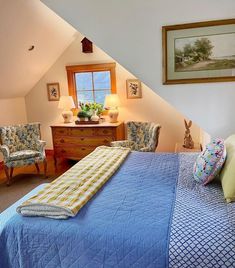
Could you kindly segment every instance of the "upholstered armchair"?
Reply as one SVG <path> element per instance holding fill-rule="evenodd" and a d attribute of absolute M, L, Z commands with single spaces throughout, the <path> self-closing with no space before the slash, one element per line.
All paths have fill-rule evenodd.
<path fill-rule="evenodd" d="M 31 124 L 8 126 L 0 127 L 0 151 L 3 155 L 4 167 L 7 179 L 7 185 L 9 185 L 12 178 L 14 168 L 27 165 L 35 164 L 38 173 L 40 172 L 38 164 L 40 162 L 44 162 L 44 172 L 46 177 L 47 163 L 45 153 L 45 148 L 46 142 L 40 140 L 40 123 L 33 123 Z"/>
<path fill-rule="evenodd" d="M 111 146 L 114 147 L 118 146 L 131 148 L 131 150 L 145 152 L 154 152 L 158 144 L 158 140 L 161 126 L 158 124 L 153 123 L 149 122 L 137 122 L 129 121 L 131 122 L 127 122 L 127 140 L 111 142 Z"/>

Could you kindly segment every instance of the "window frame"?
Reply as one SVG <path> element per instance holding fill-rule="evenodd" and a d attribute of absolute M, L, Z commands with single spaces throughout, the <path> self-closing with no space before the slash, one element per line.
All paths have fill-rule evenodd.
<path fill-rule="evenodd" d="M 96 64 L 78 65 L 66 66 L 68 85 L 68 87 L 69 95 L 73 97 L 75 104 L 76 107 L 78 107 L 78 103 L 76 86 L 75 75 L 76 73 L 89 72 L 105 71 L 109 71 L 110 73 L 111 87 L 111 93 L 114 94 L 116 93 L 116 70 L 115 72 L 116 63 L 106 63 L 102 64 Z"/>

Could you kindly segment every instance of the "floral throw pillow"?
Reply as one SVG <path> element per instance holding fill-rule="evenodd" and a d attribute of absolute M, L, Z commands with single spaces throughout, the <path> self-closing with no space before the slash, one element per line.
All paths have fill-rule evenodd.
<path fill-rule="evenodd" d="M 215 178 L 219 173 L 225 161 L 226 157 L 226 149 L 225 145 L 224 140 L 217 138 L 211 141 L 206 147 L 203 152 L 199 155 L 194 165 L 193 176 L 194 174 L 194 179 L 201 184 L 205 185 L 207 184 Z"/>

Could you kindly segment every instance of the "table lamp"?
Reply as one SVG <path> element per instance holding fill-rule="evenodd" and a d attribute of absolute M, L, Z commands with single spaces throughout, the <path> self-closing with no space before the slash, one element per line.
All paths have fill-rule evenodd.
<path fill-rule="evenodd" d="M 64 119 L 64 123 L 71 123 L 73 120 L 73 111 L 72 113 L 71 109 L 76 107 L 75 106 L 72 96 L 61 96 L 59 102 L 58 107 L 59 109 L 63 109 L 62 115 Z"/>
<path fill-rule="evenodd" d="M 110 123 L 115 123 L 119 121 L 117 121 L 118 115 L 119 113 L 118 108 L 120 105 L 120 100 L 117 94 L 109 94 L 111 95 L 106 95 L 105 101 L 105 105 L 104 106 L 109 110 L 108 114 L 110 119 Z"/>

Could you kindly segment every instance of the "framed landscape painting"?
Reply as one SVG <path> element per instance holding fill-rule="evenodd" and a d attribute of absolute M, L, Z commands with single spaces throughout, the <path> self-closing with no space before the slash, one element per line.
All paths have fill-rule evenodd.
<path fill-rule="evenodd" d="M 216 82 L 235 81 L 235 19 L 224 20 L 204 22 L 167 26 L 162 27 L 163 47 L 163 84 L 197 83 Z"/>

